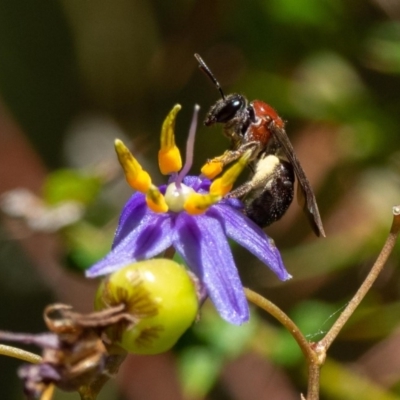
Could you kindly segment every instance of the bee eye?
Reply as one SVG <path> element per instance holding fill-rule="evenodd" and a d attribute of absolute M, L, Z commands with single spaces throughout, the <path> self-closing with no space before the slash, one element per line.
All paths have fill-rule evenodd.
<path fill-rule="evenodd" d="M 225 103 L 225 104 L 215 115 L 216 122 L 220 123 L 224 123 L 229 121 L 234 118 L 236 114 L 244 105 L 244 101 L 242 97 L 237 97 L 229 100 Z"/>

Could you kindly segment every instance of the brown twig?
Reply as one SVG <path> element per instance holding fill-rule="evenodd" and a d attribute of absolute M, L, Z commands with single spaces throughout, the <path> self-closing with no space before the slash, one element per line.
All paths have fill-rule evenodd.
<path fill-rule="evenodd" d="M 354 312 L 369 290 L 383 268 L 394 247 L 400 231 L 400 205 L 393 207 L 393 222 L 389 234 L 383 247 L 377 259 L 363 283 L 348 304 L 344 310 L 323 339 L 313 345 L 313 349 L 319 360 L 318 364 L 309 364 L 309 376 L 307 400 L 319 400 L 320 374 L 320 369 L 325 360 L 326 354 L 329 348 L 345 324 Z"/>
<path fill-rule="evenodd" d="M 267 299 L 248 288 L 244 288 L 245 293 L 248 300 L 257 306 L 261 308 L 267 312 L 280 322 L 290 333 L 296 341 L 309 363 L 318 363 L 317 357 L 315 353 L 310 346 L 309 343 L 295 323 L 278 307 Z"/>
<path fill-rule="evenodd" d="M 337 336 L 345 324 L 368 292 L 374 282 L 383 268 L 394 247 L 400 231 L 400 206 L 395 206 L 393 209 L 393 220 L 390 232 L 382 249 L 375 263 L 363 283 L 349 303 L 323 339 L 319 343 L 327 351 L 330 346 Z"/>
<path fill-rule="evenodd" d="M 308 366 L 308 379 L 307 396 L 306 400 L 317 400 L 319 399 L 320 377 L 320 371 L 321 365 L 319 364 L 313 363 L 309 363 Z"/>
<path fill-rule="evenodd" d="M 393 222 L 389 234 L 383 247 L 377 259 L 363 283 L 349 303 L 323 339 L 316 343 L 309 343 L 294 322 L 281 310 L 275 305 L 260 295 L 247 288 L 244 289 L 248 300 L 266 311 L 279 321 L 292 335 L 298 344 L 306 358 L 308 363 L 308 379 L 307 400 L 319 400 L 320 378 L 320 369 L 325 360 L 327 351 L 341 330 L 368 292 L 382 270 L 396 243 L 400 230 L 400 205 L 393 207 Z M 304 399 L 303 394 L 300 398 Z"/>

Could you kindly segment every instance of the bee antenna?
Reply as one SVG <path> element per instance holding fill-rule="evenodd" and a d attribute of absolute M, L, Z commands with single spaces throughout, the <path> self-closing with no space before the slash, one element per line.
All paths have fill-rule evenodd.
<path fill-rule="evenodd" d="M 201 69 L 211 80 L 214 84 L 221 95 L 222 99 L 225 100 L 225 96 L 221 87 L 218 81 L 210 69 L 205 63 L 199 54 L 195 53 L 194 56 L 198 62 L 199 64 L 199 69 Z"/>

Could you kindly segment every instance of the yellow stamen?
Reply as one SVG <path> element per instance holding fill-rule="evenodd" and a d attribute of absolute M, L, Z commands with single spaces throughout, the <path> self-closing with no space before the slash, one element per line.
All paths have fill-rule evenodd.
<path fill-rule="evenodd" d="M 167 205 L 164 197 L 156 186 L 152 185 L 149 189 L 146 194 L 146 201 L 147 205 L 153 212 L 160 213 L 164 213 L 168 211 L 168 205 Z"/>
<path fill-rule="evenodd" d="M 182 160 L 180 152 L 178 148 L 175 143 L 175 136 L 174 134 L 176 117 L 181 108 L 180 104 L 176 104 L 167 116 L 163 124 L 161 133 L 160 144 L 160 149 L 158 154 L 158 158 L 159 166 L 160 170 L 163 175 L 168 175 L 174 172 L 178 172 L 182 167 Z"/>
<path fill-rule="evenodd" d="M 40 400 L 51 400 L 53 399 L 54 389 L 55 391 L 55 386 L 54 384 L 50 384 L 43 392 L 40 398 Z"/>
<path fill-rule="evenodd" d="M 242 157 L 219 178 L 213 181 L 210 187 L 210 194 L 214 195 L 225 196 L 232 188 L 234 183 L 239 175 L 243 170 L 246 166 L 251 155 L 251 151 L 249 149 Z"/>
<path fill-rule="evenodd" d="M 219 174 L 220 174 L 223 169 L 223 163 L 218 161 L 218 162 L 211 161 L 207 163 L 201 168 L 201 173 L 206 177 L 209 179 L 213 179 L 215 177 Z"/>
<path fill-rule="evenodd" d="M 120 163 L 124 171 L 125 177 L 129 185 L 134 189 L 143 193 L 146 193 L 149 189 L 151 185 L 151 177 L 147 172 L 143 170 L 141 166 L 121 140 L 116 139 L 114 143 L 116 152 Z"/>
<path fill-rule="evenodd" d="M 185 201 L 184 208 L 188 213 L 192 215 L 196 215 L 204 213 L 210 207 L 216 203 L 221 200 L 222 196 L 210 194 L 191 193 Z"/>

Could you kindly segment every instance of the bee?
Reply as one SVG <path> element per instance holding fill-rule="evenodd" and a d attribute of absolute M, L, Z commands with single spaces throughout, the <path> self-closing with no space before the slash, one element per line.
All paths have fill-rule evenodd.
<path fill-rule="evenodd" d="M 285 130 L 285 123 L 278 114 L 271 106 L 260 100 L 248 101 L 243 95 L 235 93 L 226 96 L 215 76 L 199 55 L 195 54 L 199 67 L 210 79 L 220 93 L 221 97 L 210 109 L 206 116 L 204 123 L 208 127 L 218 123 L 223 125 L 223 133 L 231 141 L 231 149 L 227 151 L 221 156 L 214 158 L 209 162 L 220 162 L 224 166 L 240 158 L 246 151 L 250 150 L 249 166 L 252 171 L 252 178 L 231 192 L 228 196 L 243 199 L 245 204 L 244 213 L 258 225 L 263 228 L 280 219 L 286 212 L 294 197 L 294 185 L 297 177 L 297 191 L 299 203 L 301 204 L 313 230 L 317 236 L 326 237 L 314 193 L 289 139 Z"/>

